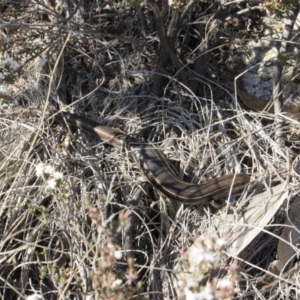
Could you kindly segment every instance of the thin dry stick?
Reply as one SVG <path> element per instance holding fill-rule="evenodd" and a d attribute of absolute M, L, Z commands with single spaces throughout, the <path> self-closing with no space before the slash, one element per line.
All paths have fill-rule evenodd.
<path fill-rule="evenodd" d="M 275 116 L 275 141 L 279 144 L 281 148 L 284 144 L 283 135 L 283 122 L 282 117 L 278 114 L 280 114 L 283 106 L 283 100 L 281 90 L 281 83 L 282 71 L 283 67 L 281 62 L 279 60 L 275 68 L 273 79 L 273 96 Z M 285 26 L 283 33 L 281 45 L 279 52 L 279 55 L 284 55 L 287 51 L 287 41 L 290 39 L 292 32 L 297 16 L 299 12 L 299 4 L 288 11 Z"/>
<path fill-rule="evenodd" d="M 51 91 L 52 84 L 54 75 L 65 48 L 69 40 L 71 33 L 69 33 L 62 48 L 56 61 L 52 72 L 50 78 L 48 91 L 42 117 L 36 133 L 31 144 L 26 156 L 21 166 L 16 175 L 14 180 L 7 193 L 0 208 L 0 219 L 1 219 L 6 208 L 9 197 L 22 172 L 26 165 L 36 142 L 42 127 L 46 113 L 48 109 L 48 107 Z"/>
<path fill-rule="evenodd" d="M 281 116 L 279 115 L 282 109 L 283 105 L 283 101 L 281 93 L 280 94 L 281 88 L 281 87 L 282 65 L 279 61 L 276 67 L 275 68 L 273 78 L 273 98 L 274 106 L 275 118 L 274 122 L 275 126 L 275 141 L 282 147 L 284 146 L 283 133 L 283 121 Z"/>
<path fill-rule="evenodd" d="M 148 0 L 147 2 L 151 8 L 155 16 L 157 24 L 157 32 L 162 46 L 176 67 L 179 75 L 180 75 L 182 79 L 185 84 L 187 83 L 187 77 L 183 70 L 182 70 L 184 66 L 175 53 L 172 49 L 169 43 L 167 34 L 164 22 L 164 14 L 163 12 L 159 10 L 159 8 L 157 4 L 154 0 Z"/>

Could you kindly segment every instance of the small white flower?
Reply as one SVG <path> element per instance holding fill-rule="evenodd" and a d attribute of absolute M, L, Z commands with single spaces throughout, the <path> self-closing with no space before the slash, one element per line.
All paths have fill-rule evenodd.
<path fill-rule="evenodd" d="M 44 172 L 48 175 L 52 175 L 54 172 L 54 168 L 50 165 L 46 165 L 44 168 Z"/>
<path fill-rule="evenodd" d="M 186 284 L 183 280 L 178 280 L 175 284 L 176 287 L 183 288 L 187 285 Z"/>
<path fill-rule="evenodd" d="M 41 177 L 39 176 L 43 176 L 44 171 L 44 167 L 45 167 L 43 163 L 39 163 L 36 167 L 36 176 Z"/>
<path fill-rule="evenodd" d="M 63 178 L 63 174 L 59 172 L 55 172 L 57 171 L 53 172 L 53 174 L 52 174 L 54 179 L 58 181 L 61 181 Z"/>
<path fill-rule="evenodd" d="M 218 238 L 220 239 L 217 239 L 216 244 L 219 249 L 223 249 L 226 245 L 226 240 L 222 238 Z"/>
<path fill-rule="evenodd" d="M 215 259 L 215 256 L 213 252 L 202 252 L 204 253 L 199 252 L 193 263 L 196 265 L 198 265 L 204 263 L 214 263 Z"/>
<path fill-rule="evenodd" d="M 213 252 L 206 252 L 208 253 L 204 253 L 203 258 L 205 259 L 202 259 L 206 262 L 210 262 L 211 263 L 215 262 L 215 256 Z"/>
<path fill-rule="evenodd" d="M 53 190 L 54 189 L 57 187 L 57 181 L 53 178 L 49 179 L 47 182 L 47 186 L 48 188 Z"/>
<path fill-rule="evenodd" d="M 111 288 L 111 289 L 115 290 L 115 289 L 119 288 L 122 283 L 122 280 L 121 279 L 117 279 L 112 283 Z"/>
<path fill-rule="evenodd" d="M 114 253 L 114 257 L 118 260 L 120 260 L 122 257 L 122 252 L 120 251 L 115 251 Z"/>
<path fill-rule="evenodd" d="M 188 278 L 187 282 L 187 286 L 189 289 L 196 288 L 198 285 L 197 281 L 193 278 Z"/>
<path fill-rule="evenodd" d="M 105 189 L 105 185 L 101 182 L 99 182 L 98 185 L 98 189 L 102 189 L 100 190 Z"/>
<path fill-rule="evenodd" d="M 218 282 L 217 287 L 221 289 L 224 289 L 233 290 L 233 284 L 231 280 L 224 278 L 222 280 L 221 278 Z"/>

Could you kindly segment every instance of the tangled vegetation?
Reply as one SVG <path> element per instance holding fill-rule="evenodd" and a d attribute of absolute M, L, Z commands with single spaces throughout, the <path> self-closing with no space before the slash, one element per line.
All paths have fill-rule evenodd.
<path fill-rule="evenodd" d="M 279 22 L 279 31 L 283 33 L 284 17 L 290 17 L 293 26 L 299 10 L 298 1 L 192 1 L 147 0 L 143 1 L 102 0 L 4 0 L 0 2 L 2 14 L 1 31 L 0 113 L 1 117 L 0 238 L 0 299 L 219 299 L 298 299 L 300 290 L 297 262 L 276 274 L 268 268 L 278 255 L 277 245 L 284 227 L 295 228 L 297 224 L 286 215 L 299 187 L 297 156 L 299 152 L 297 123 L 289 118 L 279 119 L 270 113 L 250 110 L 241 100 L 243 94 L 234 88 L 235 80 L 251 68 L 247 63 L 253 54 L 250 43 L 268 40 L 275 48 L 294 37 L 281 35 L 276 39 L 266 29 L 268 22 Z M 247 174 L 252 179 L 242 194 L 229 195 L 221 208 L 212 205 L 188 206 L 177 203 L 158 193 L 145 179 L 126 151 L 116 149 L 81 131 L 63 127 L 46 117 L 46 112 L 53 109 L 74 112 L 108 126 L 117 128 L 160 149 L 171 163 L 172 170 L 184 181 L 198 183 L 227 174 Z M 245 218 L 249 212 L 248 205 L 255 196 L 283 184 L 281 201 L 285 201 L 271 217 L 267 227 L 245 221 L 244 226 L 260 228 L 258 234 L 237 250 L 230 250 L 232 234 L 226 239 L 219 232 L 225 225 L 219 225 L 229 216 Z M 280 70 L 291 65 L 290 50 L 280 51 L 277 58 L 266 62 L 280 65 Z M 297 253 L 298 234 L 295 230 L 292 240 L 286 240 L 292 250 L 293 260 Z M 45 112 L 44 118 L 26 115 L 26 108 L 39 108 Z M 297 84 L 297 62 L 289 81 Z M 291 44 L 298 48 L 296 37 Z"/>

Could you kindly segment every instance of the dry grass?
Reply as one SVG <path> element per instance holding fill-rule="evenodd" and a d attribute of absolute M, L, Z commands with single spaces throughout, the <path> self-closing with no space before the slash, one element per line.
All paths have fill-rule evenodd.
<path fill-rule="evenodd" d="M 137 167 L 124 152 L 105 145 L 95 138 L 82 132 L 66 131 L 46 119 L 30 118 L 22 114 L 12 118 L 7 116 L 1 116 L 0 213 L 0 299 L 25 299 L 29 295 L 36 294 L 48 299 L 182 299 L 189 284 L 187 277 L 178 282 L 178 272 L 175 267 L 183 254 L 194 241 L 205 232 L 214 219 L 221 218 L 232 211 L 233 207 L 216 210 L 208 205 L 203 207 L 186 207 L 170 201 L 157 193 L 145 181 Z M 268 187 L 285 180 L 288 167 L 287 150 L 290 162 L 298 155 L 298 147 L 292 143 L 280 149 L 274 141 L 273 115 L 264 116 L 240 107 L 222 78 L 227 75 L 220 71 L 210 85 L 203 81 L 201 95 L 195 95 L 175 78 L 172 67 L 165 79 L 163 97 L 157 97 L 150 91 L 156 72 L 158 42 L 152 13 L 146 9 L 147 37 L 143 37 L 138 18 L 130 4 L 125 2 L 71 1 L 67 6 L 67 1 L 9 1 L 2 1 L 4 20 L 1 26 L 1 60 L 10 59 L 1 69 L 1 108 L 11 110 L 23 107 L 62 108 L 82 114 L 109 126 L 121 128 L 125 132 L 146 139 L 162 150 L 170 160 L 177 174 L 187 182 L 199 182 L 228 173 L 249 173 L 252 182 L 244 198 L 238 204 L 239 208 L 250 199 L 251 193 L 258 193 L 261 183 Z M 211 269 L 204 271 L 211 275 L 210 285 L 225 299 L 227 294 L 217 287 L 217 280 L 232 272 L 231 278 L 239 290 L 229 291 L 226 299 L 255 299 L 261 292 L 261 299 L 277 299 L 298 294 L 299 283 L 295 272 L 291 274 L 289 280 L 293 285 L 277 280 L 272 288 L 265 292 L 259 282 L 263 273 L 254 266 L 265 269 L 276 255 L 277 239 L 265 233 L 250 244 L 240 266 L 241 273 L 237 277 L 237 270 L 232 271 L 232 260 L 219 252 L 214 252 L 206 245 L 218 258 Z M 37 176 L 36 168 L 42 162 L 63 174 L 63 179 L 52 189 L 46 186 L 52 172 Z M 204 29 L 204 24 L 190 30 L 191 50 L 184 49 L 184 54 L 193 58 L 192 50 L 197 47 L 193 34 Z M 283 212 L 278 212 L 271 232 L 278 233 L 284 220 Z M 203 280 L 191 288 L 198 292 L 208 286 Z M 216 72 L 214 64 L 220 58 L 212 58 L 208 76 Z M 290 185 L 290 196 L 299 183 L 295 176 Z M 17 61 L 21 68 L 12 69 L 11 60 Z M 197 13 L 191 17 L 197 20 Z"/>

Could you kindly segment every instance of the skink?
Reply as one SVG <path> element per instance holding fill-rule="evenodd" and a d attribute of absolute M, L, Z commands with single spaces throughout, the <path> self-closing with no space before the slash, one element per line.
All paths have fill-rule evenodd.
<path fill-rule="evenodd" d="M 55 115 L 54 118 L 57 122 L 81 129 L 86 132 L 90 133 L 99 137 L 102 141 L 119 148 L 126 148 L 138 165 L 140 169 L 151 184 L 159 191 L 171 199 L 187 205 L 202 205 L 212 200 L 216 201 L 228 196 L 230 192 L 235 193 L 240 192 L 251 181 L 247 175 L 237 174 L 231 174 L 208 180 L 204 183 L 200 184 L 191 184 L 183 181 L 176 176 L 162 152 L 155 148 L 150 143 L 144 143 L 130 136 L 119 130 L 104 126 L 94 121 L 75 114 L 62 112 Z"/>

